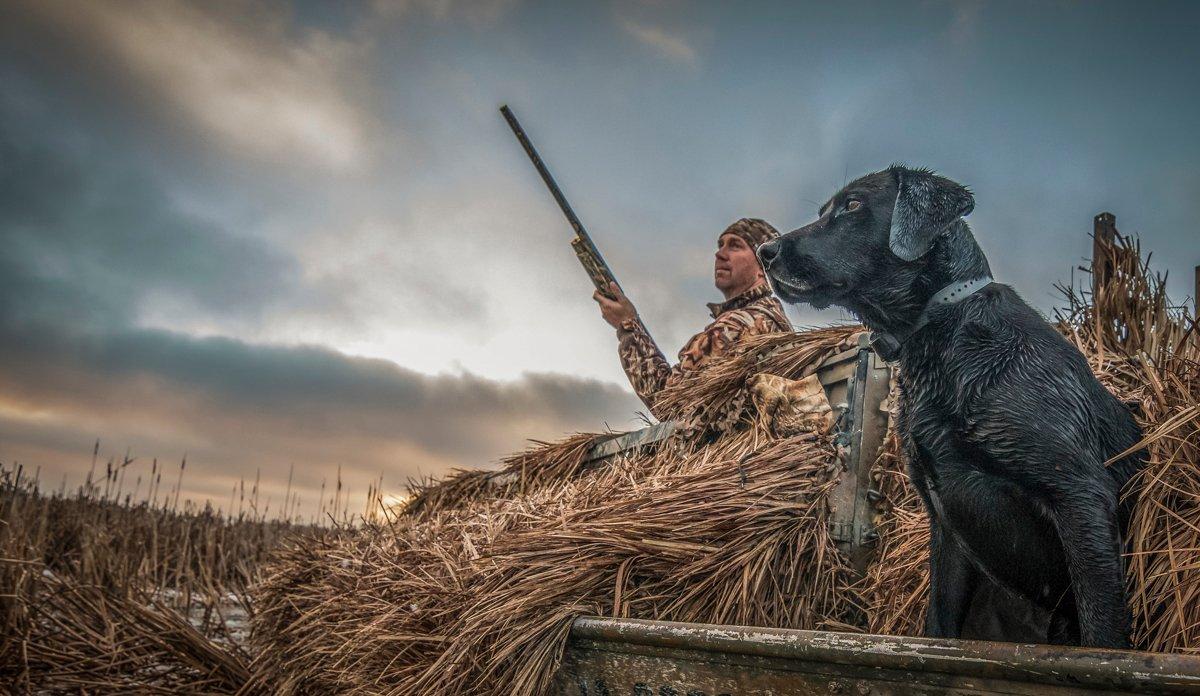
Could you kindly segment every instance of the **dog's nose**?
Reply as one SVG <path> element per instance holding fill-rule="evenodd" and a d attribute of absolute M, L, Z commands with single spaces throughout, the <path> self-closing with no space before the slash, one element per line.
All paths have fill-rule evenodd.
<path fill-rule="evenodd" d="M 759 246 L 757 250 L 757 256 L 761 264 L 764 269 L 769 268 L 773 261 L 778 257 L 780 249 L 780 245 L 778 240 L 771 240 Z"/>

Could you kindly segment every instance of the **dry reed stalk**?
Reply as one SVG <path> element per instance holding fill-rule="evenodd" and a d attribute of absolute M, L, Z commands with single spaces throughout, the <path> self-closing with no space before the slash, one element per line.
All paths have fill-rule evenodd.
<path fill-rule="evenodd" d="M 905 636 L 919 636 L 923 634 L 928 588 L 928 522 L 923 504 L 910 482 L 896 432 L 890 429 L 885 444 L 874 466 L 872 478 L 877 491 L 881 494 L 877 527 L 879 537 L 875 556 L 859 588 L 866 610 L 867 629 L 870 633 Z"/>
<path fill-rule="evenodd" d="M 833 451 L 810 434 L 753 448 L 749 435 L 732 438 L 677 469 L 668 464 L 629 489 L 621 491 L 622 471 L 596 477 L 557 506 L 539 506 L 526 513 L 540 516 L 542 523 L 502 538 L 491 549 L 469 595 L 477 598 L 461 612 L 450 633 L 455 638 L 413 689 L 439 693 L 490 694 L 503 684 L 517 694 L 542 694 L 553 673 L 567 621 L 582 612 L 655 619 L 803 628 L 842 624 L 852 609 L 848 571 L 826 534 L 825 498 L 836 479 Z"/>
<path fill-rule="evenodd" d="M 466 601 L 463 587 L 473 549 L 485 546 L 490 526 L 501 520 L 484 512 L 488 503 L 474 503 L 481 515 L 458 518 L 441 512 L 419 522 L 409 515 L 387 520 L 386 524 L 349 531 L 337 539 L 298 544 L 284 552 L 255 596 L 260 609 L 255 621 L 255 684 L 269 685 L 278 694 L 323 693 L 372 690 L 372 684 L 387 684 L 403 678 L 417 665 L 432 660 L 443 637 L 440 617 Z"/>
<path fill-rule="evenodd" d="M 228 625 L 231 611 L 246 611 L 245 590 L 256 575 L 256 566 L 291 528 L 287 523 L 245 518 L 232 519 L 207 508 L 176 504 L 174 493 L 160 497 L 155 486 L 133 486 L 147 497 L 135 503 L 130 493 L 122 493 L 122 482 L 133 461 L 127 457 L 119 465 L 106 465 L 103 482 L 91 479 L 75 494 L 44 494 L 20 468 L 0 467 L 0 668 L 0 683 L 30 693 L 234 693 L 248 677 L 249 657 Z M 151 482 L 160 475 L 156 461 L 151 467 Z"/>
<path fill-rule="evenodd" d="M 235 693 L 249 678 L 248 660 L 233 647 L 221 645 L 199 631 L 174 609 L 161 605 L 155 606 L 48 572 L 43 581 L 45 588 L 33 610 L 33 637 L 24 647 L 29 668 L 39 693 L 144 694 L 192 694 Z"/>
<path fill-rule="evenodd" d="M 1136 240 L 1118 235 L 1114 243 L 1101 245 L 1113 274 L 1092 296 L 1085 298 L 1067 289 L 1069 309 L 1059 317 L 1066 333 L 1079 345 L 1107 387 L 1136 409 L 1144 431 L 1149 463 L 1129 487 L 1138 497 L 1130 527 L 1130 552 L 1126 555 L 1127 575 L 1134 618 L 1134 644 L 1149 650 L 1200 654 L 1200 332 L 1185 308 L 1172 306 L 1166 294 L 1164 279 L 1151 272 Z"/>

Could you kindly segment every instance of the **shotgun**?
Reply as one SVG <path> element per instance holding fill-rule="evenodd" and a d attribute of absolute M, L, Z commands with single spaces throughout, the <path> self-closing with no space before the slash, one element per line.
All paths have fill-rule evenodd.
<path fill-rule="evenodd" d="M 499 110 L 505 119 L 575 232 L 575 236 L 571 241 L 571 246 L 595 287 L 602 294 L 610 299 L 615 300 L 609 288 L 609 283 L 617 283 L 614 276 L 579 219 L 568 202 L 518 121 L 507 105 L 502 105 Z"/>

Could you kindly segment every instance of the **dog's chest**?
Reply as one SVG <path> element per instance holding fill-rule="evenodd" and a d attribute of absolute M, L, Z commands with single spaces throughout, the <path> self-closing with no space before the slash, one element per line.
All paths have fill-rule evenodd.
<path fill-rule="evenodd" d="M 911 456 L 916 456 L 919 451 L 930 465 L 936 465 L 939 460 L 958 459 L 974 452 L 965 405 L 962 400 L 963 391 L 950 372 L 931 360 L 928 364 L 917 364 L 915 369 L 902 369 L 900 375 L 898 430 Z"/>

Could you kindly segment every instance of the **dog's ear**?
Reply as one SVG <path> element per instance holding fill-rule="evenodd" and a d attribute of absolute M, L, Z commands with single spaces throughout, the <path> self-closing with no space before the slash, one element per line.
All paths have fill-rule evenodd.
<path fill-rule="evenodd" d="M 967 188 L 944 177 L 938 176 L 927 170 L 916 170 L 893 166 L 892 171 L 897 181 L 898 192 L 892 216 L 889 239 L 889 246 L 894 254 L 905 261 L 912 261 L 927 253 L 938 236 L 946 231 L 955 220 L 970 213 L 974 205 L 973 195 Z"/>

